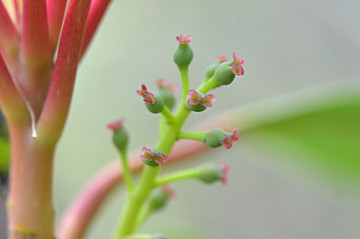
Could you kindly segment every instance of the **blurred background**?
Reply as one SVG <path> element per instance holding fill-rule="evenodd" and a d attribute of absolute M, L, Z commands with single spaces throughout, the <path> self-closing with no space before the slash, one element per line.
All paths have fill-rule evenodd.
<path fill-rule="evenodd" d="M 360 39 L 360 2 L 355 0 L 341 1 L 330 0 L 306 1 L 301 0 L 239 1 L 188 0 L 176 1 L 117 1 L 113 2 L 79 70 L 70 115 L 56 154 L 55 173 L 55 203 L 59 220 L 62 213 L 85 183 L 102 167 L 117 157 L 115 148 L 111 145 L 111 133 L 106 128 L 106 123 L 121 117 L 127 118 L 127 128 L 131 135 L 130 149 L 136 149 L 153 144 L 157 137 L 157 116 L 148 113 L 136 92 L 142 83 L 155 91 L 154 81 L 161 77 L 172 83 L 180 83 L 177 67 L 172 60 L 172 55 L 177 46 L 175 37 L 180 34 L 191 34 L 193 38 L 191 44 L 195 56 L 190 68 L 191 87 L 195 88 L 202 82 L 205 68 L 221 54 L 231 58 L 233 51 L 245 60 L 245 75 L 228 86 L 213 91 L 217 98 L 214 107 L 201 114 L 192 114 L 185 125 L 187 129 L 229 109 L 243 105 L 267 105 L 268 100 L 285 94 L 289 96 L 302 89 L 311 97 L 317 90 L 344 88 L 359 89 Z M 196 238 L 201 239 L 238 238 L 278 239 L 283 238 L 341 238 L 354 239 L 360 237 L 360 196 L 358 188 L 360 180 L 358 169 L 360 158 L 351 156 L 352 177 L 343 181 L 332 178 L 342 167 L 338 160 L 326 173 L 313 160 L 324 160 L 318 155 L 314 156 L 311 150 L 304 153 L 302 146 L 290 147 L 286 137 L 264 133 L 261 129 L 241 135 L 238 144 L 229 151 L 224 149 L 212 150 L 178 164 L 166 167 L 165 172 L 192 167 L 206 161 L 230 163 L 231 173 L 228 186 L 224 187 L 219 184 L 210 186 L 195 182 L 183 182 L 172 185 L 178 196 L 169 205 L 166 211 L 153 216 L 143 228 L 142 232 L 165 232 L 170 239 Z M 124 198 L 123 188 L 119 187 L 99 214 L 86 239 L 110 238 L 119 215 Z M 331 118 L 333 111 L 307 122 L 312 122 L 303 129 L 317 133 L 315 125 L 322 126 L 322 120 Z M 350 129 L 359 132 L 360 116 L 352 114 Z M 359 135 L 354 133 L 350 136 L 354 152 L 360 144 Z M 334 131 L 342 132 L 340 123 L 332 122 L 331 127 L 320 133 Z M 328 155 L 347 160 L 340 150 L 337 155 Z M 326 138 L 333 143 L 331 135 Z M 303 142 L 312 142 L 302 137 Z M 294 128 L 289 124 L 287 130 Z"/>

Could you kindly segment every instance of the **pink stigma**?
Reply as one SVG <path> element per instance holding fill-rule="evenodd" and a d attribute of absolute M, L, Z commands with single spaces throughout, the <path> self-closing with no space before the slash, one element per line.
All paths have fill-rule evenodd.
<path fill-rule="evenodd" d="M 185 35 L 180 35 L 176 37 L 176 39 L 179 43 L 180 45 L 189 44 L 192 37 L 191 35 L 183 36 Z"/>
<path fill-rule="evenodd" d="M 115 131 L 119 129 L 124 125 L 125 121 L 125 119 L 120 119 L 115 121 L 114 121 L 108 124 L 107 127 L 109 129 L 113 131 Z"/>

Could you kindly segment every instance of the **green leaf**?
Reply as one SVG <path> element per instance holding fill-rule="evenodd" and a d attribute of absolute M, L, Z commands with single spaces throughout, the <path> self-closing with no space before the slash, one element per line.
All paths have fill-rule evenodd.
<path fill-rule="evenodd" d="M 323 89 L 319 91 L 312 90 L 295 96 L 291 95 L 268 101 L 265 103 L 240 109 L 236 114 L 236 122 L 232 125 L 240 127 L 244 138 L 249 140 L 259 149 L 266 153 L 284 160 L 278 161 L 291 166 L 295 166 L 308 176 L 312 176 L 339 189 L 350 188 L 359 188 L 360 184 L 360 86 L 342 88 L 336 87 L 336 90 Z"/>
<path fill-rule="evenodd" d="M 1 110 L 0 113 L 0 175 L 2 172 L 6 172 L 8 171 L 9 163 L 10 150 L 9 139 L 8 135 L 7 126 L 5 120 L 2 115 Z"/>

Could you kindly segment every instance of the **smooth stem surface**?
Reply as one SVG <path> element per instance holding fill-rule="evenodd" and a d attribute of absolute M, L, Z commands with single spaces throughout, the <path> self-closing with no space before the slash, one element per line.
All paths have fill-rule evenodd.
<path fill-rule="evenodd" d="M 54 147 L 43 147 L 34 139 L 31 136 L 30 122 L 17 123 L 15 124 L 10 122 L 9 127 L 11 139 L 11 157 L 10 180 L 10 189 L 7 203 L 8 211 L 9 233 L 9 239 L 29 238 L 44 239 L 54 238 L 54 233 L 53 229 L 54 221 L 54 212 L 52 204 L 52 167 Z"/>
<path fill-rule="evenodd" d="M 199 141 L 203 141 L 207 133 L 207 132 L 190 131 L 181 131 L 179 135 L 179 139 L 190 139 Z"/>
<path fill-rule="evenodd" d="M 218 84 L 216 80 L 215 76 L 214 76 L 207 81 L 202 83 L 200 87 L 197 90 L 202 93 L 204 94 L 208 92 L 210 90 L 216 87 L 217 85 L 218 87 Z"/>
<path fill-rule="evenodd" d="M 167 106 L 164 106 L 164 107 L 161 113 L 167 120 L 170 124 L 174 123 L 175 120 L 173 115 Z"/>
<path fill-rule="evenodd" d="M 148 219 L 152 212 L 151 207 L 150 209 L 149 205 L 147 205 L 143 207 L 142 208 L 140 211 L 135 224 L 136 224 L 135 227 L 138 228 Z"/>
<path fill-rule="evenodd" d="M 181 78 L 182 86 L 182 93 L 184 101 L 187 96 L 187 93 L 189 89 L 190 91 L 189 79 L 188 70 L 188 66 L 180 66 L 179 69 Z"/>
<path fill-rule="evenodd" d="M 189 169 L 178 172 L 163 176 L 157 179 L 155 183 L 156 186 L 159 186 L 174 182 L 189 179 L 196 178 L 199 172 L 199 169 L 197 168 L 192 168 L 194 169 Z"/>
<path fill-rule="evenodd" d="M 121 150 L 120 153 L 123 169 L 124 175 L 124 180 L 128 191 L 131 192 L 133 188 L 133 183 L 131 171 L 128 164 L 127 153 L 125 150 Z"/>

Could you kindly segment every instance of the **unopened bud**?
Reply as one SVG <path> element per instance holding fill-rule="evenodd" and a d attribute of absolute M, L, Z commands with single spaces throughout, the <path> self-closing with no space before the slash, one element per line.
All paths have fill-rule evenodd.
<path fill-rule="evenodd" d="M 167 156 L 160 151 L 159 149 L 153 148 L 149 148 L 143 147 L 142 152 L 142 153 L 140 156 L 140 157 L 144 163 L 150 166 L 154 167 L 159 166 L 159 165 L 164 166 L 165 162 L 168 160 L 168 156 Z"/>
<path fill-rule="evenodd" d="M 164 106 L 164 102 L 162 97 L 156 94 L 152 94 L 154 95 L 154 103 L 152 104 L 147 103 L 149 102 L 145 102 L 145 105 L 148 110 L 152 113 L 156 114 L 161 112 L 163 110 Z"/>
<path fill-rule="evenodd" d="M 220 129 L 214 129 L 207 133 L 205 137 L 203 142 L 208 146 L 212 148 L 216 148 L 221 146 L 223 145 L 226 149 L 231 149 L 232 145 L 236 143 L 238 139 L 238 129 L 234 129 L 232 133 L 228 133 Z"/>
<path fill-rule="evenodd" d="M 188 66 L 191 62 L 193 58 L 193 52 L 189 45 L 191 37 L 191 35 L 185 36 L 181 35 L 177 37 L 179 44 L 179 45 L 173 56 L 174 62 L 180 67 Z"/>
<path fill-rule="evenodd" d="M 157 211 L 163 209 L 167 204 L 169 200 L 169 199 L 173 197 L 173 192 L 166 186 L 162 187 L 160 187 L 155 189 L 151 195 L 149 201 L 149 209 L 152 211 Z"/>
<path fill-rule="evenodd" d="M 126 151 L 128 143 L 128 139 L 129 137 L 127 132 L 124 126 L 125 120 L 123 119 L 119 119 L 121 120 L 118 120 L 108 124 L 107 128 L 113 131 L 113 135 L 112 139 L 114 144 L 119 151 Z"/>
<path fill-rule="evenodd" d="M 219 65 L 216 70 L 215 75 L 218 85 L 229 85 L 234 80 L 235 76 L 235 75 L 232 70 L 232 67 L 228 64 L 230 63 L 223 63 Z"/>
<path fill-rule="evenodd" d="M 217 181 L 221 181 L 224 184 L 226 184 L 229 172 L 229 167 L 226 163 L 222 165 L 208 164 L 201 166 L 199 172 L 197 176 L 198 179 L 206 183 L 212 183 Z"/>
<path fill-rule="evenodd" d="M 201 112 L 205 110 L 206 108 L 211 107 L 212 107 L 212 103 L 216 100 L 216 97 L 215 96 L 211 94 L 205 95 L 200 92 L 193 90 L 189 90 L 185 102 L 186 107 L 190 110 L 196 112 Z"/>

